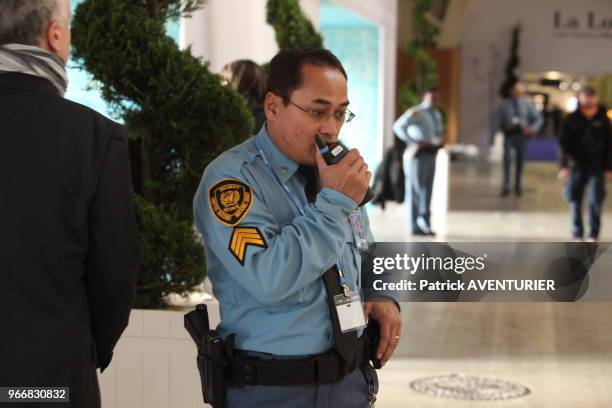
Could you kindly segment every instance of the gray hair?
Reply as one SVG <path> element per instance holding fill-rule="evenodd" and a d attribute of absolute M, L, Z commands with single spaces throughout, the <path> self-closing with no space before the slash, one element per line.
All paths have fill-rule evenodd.
<path fill-rule="evenodd" d="M 40 45 L 42 37 L 49 24 L 54 21 L 64 24 L 68 24 L 70 17 L 70 0 L 0 0 L 0 45 L 10 43 L 16 43 L 36 46 Z"/>

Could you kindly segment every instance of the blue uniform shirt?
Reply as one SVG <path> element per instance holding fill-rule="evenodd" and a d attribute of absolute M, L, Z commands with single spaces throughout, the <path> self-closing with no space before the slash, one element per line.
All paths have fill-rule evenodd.
<path fill-rule="evenodd" d="M 393 126 L 394 133 L 402 140 L 408 144 L 412 144 L 418 142 L 422 142 L 436 145 L 442 142 L 441 136 L 443 131 L 442 117 L 438 109 L 420 104 L 407 110 L 401 117 L 397 119 Z"/>
<path fill-rule="evenodd" d="M 236 333 L 236 348 L 285 356 L 306 355 L 325 352 L 333 346 L 333 334 L 326 292 L 322 277 L 325 271 L 339 261 L 352 290 L 358 290 L 360 283 L 361 260 L 349 218 L 358 205 L 347 196 L 333 189 L 322 188 L 314 203 L 308 203 L 304 191 L 306 180 L 297 170 L 298 165 L 283 154 L 271 140 L 264 125 L 257 135 L 222 154 L 207 167 L 194 199 L 195 222 L 204 242 L 208 274 L 220 306 L 221 321 L 218 329 L 223 337 L 231 333 Z M 304 209 L 305 215 L 300 215 L 289 199 L 280 182 L 285 183 Z M 361 208 L 360 213 L 367 240 L 373 241 L 365 209 Z M 275 178 L 258 152 L 255 140 L 279 178 Z"/>
<path fill-rule="evenodd" d="M 538 133 L 543 124 L 543 120 L 542 115 L 538 112 L 529 99 L 523 97 L 515 100 L 511 98 L 506 98 L 494 118 L 492 132 L 493 136 L 498 131 L 504 131 L 517 125 L 523 128 L 530 128 L 533 133 Z"/>

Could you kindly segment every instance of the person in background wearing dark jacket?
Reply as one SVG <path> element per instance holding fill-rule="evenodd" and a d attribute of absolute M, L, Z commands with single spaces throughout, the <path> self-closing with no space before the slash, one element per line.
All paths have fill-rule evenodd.
<path fill-rule="evenodd" d="M 64 99 L 67 83 L 65 67 L 70 47 L 70 0 L 1 0 L 0 5 L 0 176 L 0 328 L 0 387 L 69 387 L 69 403 L 53 403 L 54 407 L 88 408 L 101 406 L 96 368 L 105 369 L 111 361 L 113 349 L 125 327 L 133 304 L 140 256 L 138 248 L 131 192 L 126 132 L 124 128 L 85 107 Z"/>
<path fill-rule="evenodd" d="M 590 229 L 589 240 L 597 241 L 600 231 L 600 223 L 602 204 L 605 197 L 605 179 L 612 180 L 612 128 L 604 106 L 599 105 L 599 98 L 594 88 L 584 87 L 579 93 L 579 106 L 577 110 L 567 117 L 563 125 L 560 140 L 560 146 L 562 151 L 561 168 L 559 172 L 559 178 L 568 180 L 565 193 L 570 205 L 572 220 L 572 234 L 574 239 L 579 240 L 583 239 L 582 202 L 585 189 L 588 189 L 588 200 Z"/>
<path fill-rule="evenodd" d="M 266 76 L 262 68 L 256 63 L 250 60 L 237 60 L 225 66 L 222 71 L 222 76 L 230 83 L 233 88 L 247 100 L 247 104 L 255 119 L 255 133 L 258 133 L 266 119 L 263 107 L 263 103 L 266 80 Z"/>

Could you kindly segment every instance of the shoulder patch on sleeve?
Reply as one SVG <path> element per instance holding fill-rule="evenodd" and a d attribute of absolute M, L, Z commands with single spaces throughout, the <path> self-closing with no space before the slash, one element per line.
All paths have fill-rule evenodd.
<path fill-rule="evenodd" d="M 229 245 L 229 249 L 232 254 L 238 261 L 242 265 L 244 265 L 244 260 L 248 246 L 250 245 L 264 248 L 268 248 L 264 238 L 258 229 L 254 227 L 235 227 L 231 236 Z"/>
<path fill-rule="evenodd" d="M 229 178 L 220 180 L 209 189 L 209 202 L 211 210 L 219 222 L 228 226 L 234 226 L 241 222 L 247 214 L 252 205 L 253 199 L 251 188 L 238 179 Z"/>

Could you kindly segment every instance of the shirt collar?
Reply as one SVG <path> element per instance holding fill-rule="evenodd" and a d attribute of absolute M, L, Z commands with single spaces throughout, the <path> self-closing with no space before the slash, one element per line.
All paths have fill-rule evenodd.
<path fill-rule="evenodd" d="M 272 140 L 267 131 L 267 126 L 265 123 L 259 132 L 255 137 L 256 140 L 265 155 L 267 160 L 283 183 L 287 182 L 295 173 L 298 168 L 298 164 L 290 159 L 283 153 L 279 149 Z"/>

